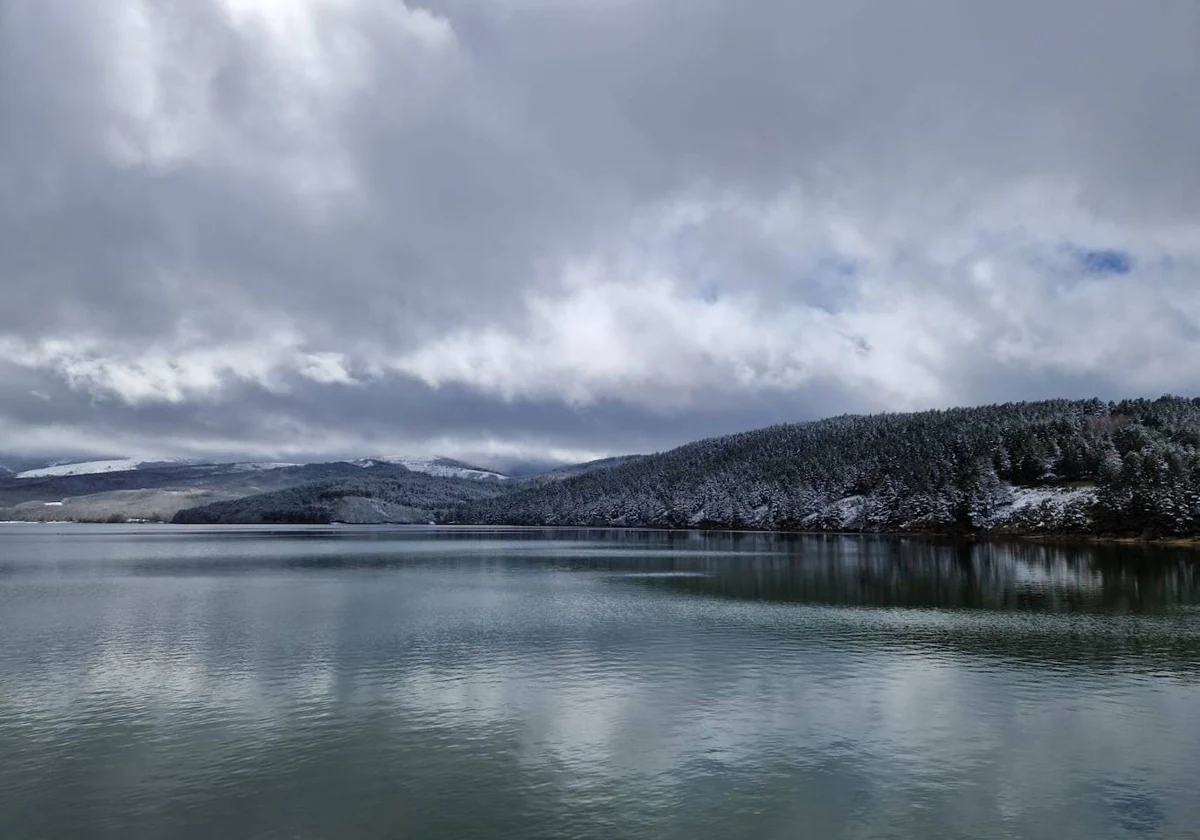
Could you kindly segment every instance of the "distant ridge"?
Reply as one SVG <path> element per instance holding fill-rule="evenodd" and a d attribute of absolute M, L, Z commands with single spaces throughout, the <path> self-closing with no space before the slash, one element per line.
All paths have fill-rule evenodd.
<path fill-rule="evenodd" d="M 610 469 L 646 457 L 642 455 L 626 455 L 606 458 L 575 464 L 570 464 L 540 473 L 523 477 L 523 481 L 539 482 L 546 481 L 560 481 L 587 473 Z"/>
<path fill-rule="evenodd" d="M 15 474 L 15 479 L 38 479 L 115 473 L 149 469 L 161 470 L 182 467 L 219 467 L 226 466 L 233 470 L 246 471 L 253 471 L 294 467 L 300 464 L 279 462 L 242 462 L 227 464 L 214 464 L 187 459 L 153 460 L 128 458 L 85 461 L 66 461 L 52 464 L 48 466 L 20 471 Z"/>
<path fill-rule="evenodd" d="M 182 524 L 344 523 L 359 524 L 388 523 L 425 524 L 444 519 L 448 510 L 473 500 L 507 492 L 509 483 L 475 478 L 436 476 L 407 469 L 398 464 L 377 463 L 362 468 L 350 467 L 360 472 L 329 480 L 302 484 L 289 488 L 182 510 L 175 514 L 173 521 Z"/>
<path fill-rule="evenodd" d="M 439 477 L 481 480 L 508 480 L 508 476 L 495 470 L 476 466 L 449 458 L 437 456 L 430 458 L 424 458 L 405 456 L 374 456 L 366 458 L 353 460 L 346 462 L 359 466 L 370 466 L 376 464 L 388 464 L 402 466 L 411 471 Z"/>

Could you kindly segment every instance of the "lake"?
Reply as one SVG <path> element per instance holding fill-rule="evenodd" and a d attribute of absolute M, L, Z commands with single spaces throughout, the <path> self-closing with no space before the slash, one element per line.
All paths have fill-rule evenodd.
<path fill-rule="evenodd" d="M 1200 837 L 1200 565 L 1194 552 L 1133 546 L 1057 547 L 1031 543 L 956 544 L 892 538 L 558 530 L 0 525 L 0 838 L 423 838 L 1085 838 Z"/>

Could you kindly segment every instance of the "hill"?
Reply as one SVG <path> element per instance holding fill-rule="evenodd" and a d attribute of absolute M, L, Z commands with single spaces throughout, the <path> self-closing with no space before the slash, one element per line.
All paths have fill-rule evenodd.
<path fill-rule="evenodd" d="M 420 458 L 402 456 L 376 456 L 368 458 L 353 460 L 348 462 L 360 466 L 370 466 L 380 464 L 389 464 L 402 466 L 411 471 L 441 477 L 486 480 L 507 480 L 508 476 L 491 469 L 477 466 L 446 457 Z"/>
<path fill-rule="evenodd" d="M 337 522 L 364 524 L 381 523 L 425 523 L 445 518 L 450 509 L 506 492 L 507 484 L 499 481 L 435 476 L 386 465 L 358 468 L 361 474 L 329 481 L 309 483 L 291 488 L 180 510 L 171 521 L 182 524 L 246 524 L 291 523 L 323 524 Z"/>
<path fill-rule="evenodd" d="M 351 522 L 425 522 L 459 504 L 499 493 L 511 480 L 500 472 L 447 458 L 378 457 L 347 461 L 299 465 L 261 462 L 210 464 L 112 459 L 97 461 L 67 461 L 49 464 L 12 459 L 8 462 L 22 469 L 0 473 L 0 520 L 101 522 L 118 521 L 171 521 L 183 510 L 219 503 L 231 503 L 215 511 L 196 515 L 218 521 L 280 521 L 324 519 Z M 320 514 L 313 513 L 308 503 L 282 492 L 310 485 L 320 498 Z M 487 485 L 483 491 L 455 485 L 455 480 Z M 235 506 L 232 502 L 271 494 L 282 494 Z M 567 468 L 581 470 L 603 467 L 599 464 Z"/>
<path fill-rule="evenodd" d="M 408 475 L 408 470 L 398 466 L 380 465 L 367 469 L 347 463 L 312 464 L 264 469 L 264 465 L 239 463 L 198 465 L 160 463 L 127 470 L 86 472 L 78 474 L 17 477 L 0 475 L 0 520 L 97 522 L 135 520 L 167 521 L 181 509 L 219 501 L 225 501 L 310 484 L 371 475 Z"/>
<path fill-rule="evenodd" d="M 1094 533 L 1163 536 L 1200 533 L 1200 400 L 1169 396 L 1154 400 L 1054 400 L 913 413 L 838 417 L 810 423 L 789 424 L 702 441 L 558 481 L 529 482 L 515 492 L 465 504 L 450 513 L 449 521 L 483 524 L 737 528 L 822 531 L 933 532 Z"/>

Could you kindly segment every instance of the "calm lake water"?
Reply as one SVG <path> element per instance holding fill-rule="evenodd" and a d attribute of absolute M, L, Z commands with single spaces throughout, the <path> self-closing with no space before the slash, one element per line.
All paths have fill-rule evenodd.
<path fill-rule="evenodd" d="M 1060 549 L 1030 544 L 969 546 L 894 539 L 636 532 L 318 528 L 291 529 L 1 525 L 0 530 L 0 838 L 423 838 L 1054 838 L 1200 837 L 1200 562 L 1194 553 L 1126 547 Z"/>

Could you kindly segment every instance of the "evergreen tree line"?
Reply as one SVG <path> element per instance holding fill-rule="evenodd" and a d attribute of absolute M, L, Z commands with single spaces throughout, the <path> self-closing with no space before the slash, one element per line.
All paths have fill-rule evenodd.
<path fill-rule="evenodd" d="M 810 423 L 788 424 L 692 443 L 673 450 L 558 481 L 537 483 L 459 505 L 446 515 L 446 521 L 481 524 L 623 526 L 875 531 L 997 531 L 1171 535 L 1200 533 L 1200 399 L 1166 396 L 1153 400 L 1051 400 L 904 414 L 838 417 Z"/>

